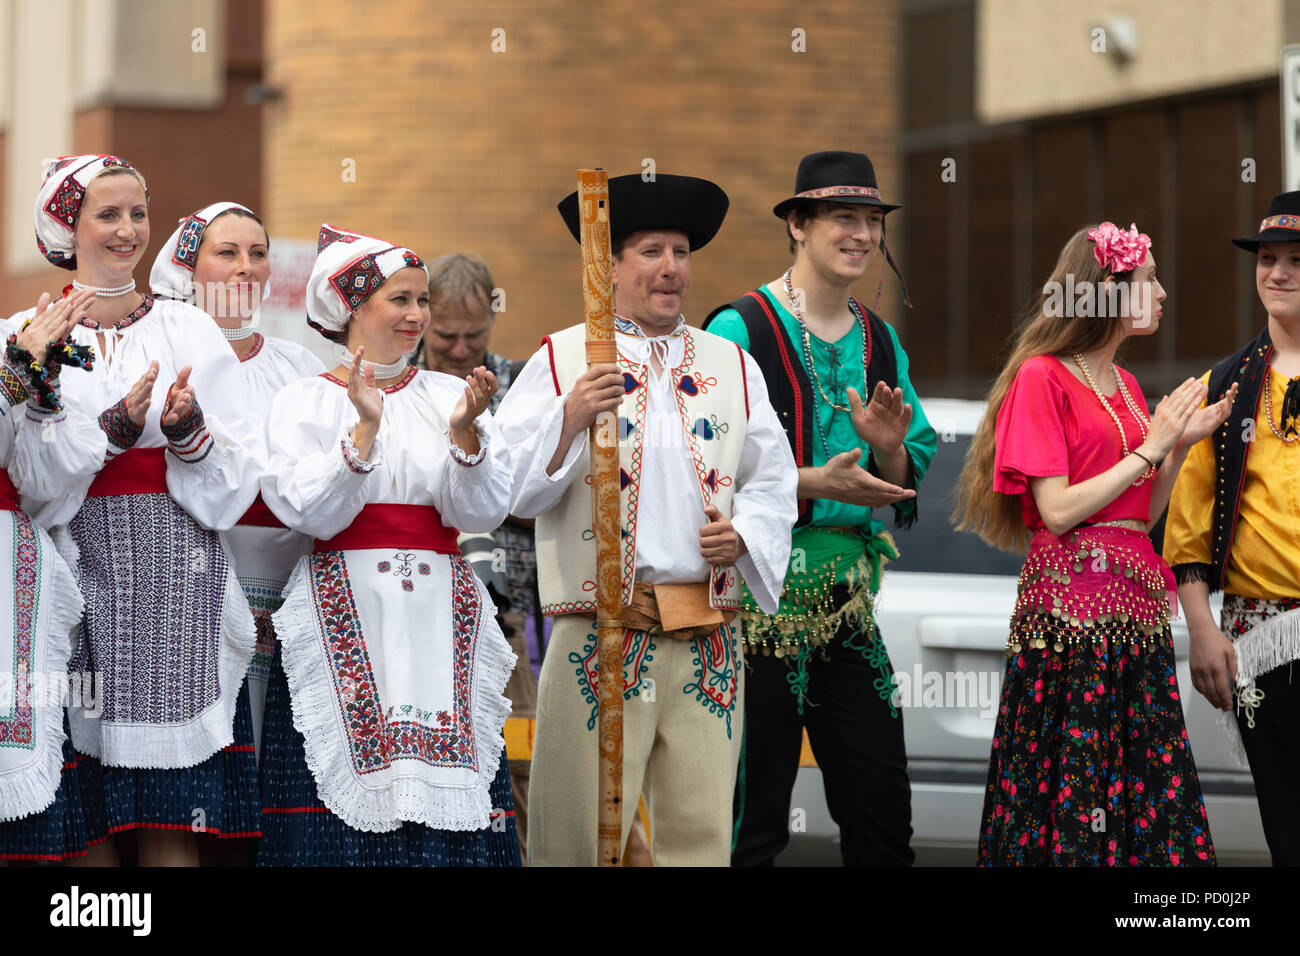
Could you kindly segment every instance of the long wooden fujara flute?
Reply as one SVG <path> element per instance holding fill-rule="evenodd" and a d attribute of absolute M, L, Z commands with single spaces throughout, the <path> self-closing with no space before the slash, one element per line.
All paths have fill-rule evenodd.
<path fill-rule="evenodd" d="M 591 427 L 589 440 L 593 503 L 593 529 L 597 550 L 597 562 L 598 710 L 598 784 L 601 798 L 598 808 L 598 860 L 600 866 L 619 866 L 622 857 L 623 783 L 623 633 L 621 617 L 622 594 L 620 561 L 621 519 L 617 414 L 606 410 Z M 589 369 L 594 364 L 617 363 L 612 280 L 608 177 L 603 169 L 585 169 L 578 171 L 578 198 L 586 330 L 586 356 Z"/>

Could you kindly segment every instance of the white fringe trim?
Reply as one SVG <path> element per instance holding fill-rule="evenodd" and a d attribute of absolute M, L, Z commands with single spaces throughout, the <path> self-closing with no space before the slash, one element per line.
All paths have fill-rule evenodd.
<path fill-rule="evenodd" d="M 1237 657 L 1237 685 L 1238 697 L 1233 710 L 1219 713 L 1218 721 L 1228 739 L 1231 754 L 1241 767 L 1250 769 L 1236 715 L 1243 705 L 1240 700 L 1241 694 L 1253 688 L 1255 679 L 1287 663 L 1300 659 L 1300 609 L 1294 609 L 1270 618 L 1233 641 Z M 1267 706 L 1266 698 L 1261 705 Z"/>
<path fill-rule="evenodd" d="M 503 692 L 517 659 L 489 611 L 494 605 L 480 582 L 475 578 L 480 598 L 479 631 L 474 664 L 472 714 L 479 758 L 478 781 L 472 786 L 439 785 L 423 777 L 398 777 L 377 788 L 363 783 L 353 769 L 351 759 L 339 744 L 343 737 L 333 684 L 324 656 L 324 639 L 312 599 L 308 556 L 300 560 L 285 590 L 285 604 L 272 616 L 290 692 L 294 727 L 303 735 L 306 759 L 322 802 L 351 828 L 369 832 L 389 832 L 410 821 L 443 831 L 482 831 L 491 824 L 490 786 L 497 773 L 504 747 L 503 728 L 511 706 Z"/>
<path fill-rule="evenodd" d="M 60 784 L 63 766 L 63 707 L 40 705 L 34 707 L 36 748 L 31 761 L 22 767 L 15 767 L 0 775 L 0 821 L 19 819 L 45 811 L 53 804 Z M 48 611 L 46 616 L 37 609 L 35 643 L 37 651 L 36 666 L 48 675 L 66 673 L 73 646 L 73 631 L 79 624 L 83 608 L 83 600 L 71 570 L 50 537 L 33 522 L 32 527 L 37 530 L 44 559 L 38 576 Z"/>
<path fill-rule="evenodd" d="M 238 696 L 256 648 L 256 628 L 246 596 L 236 577 L 234 561 L 226 541 L 218 536 L 227 561 L 218 644 L 219 699 L 204 711 L 184 724 L 155 725 L 100 723 L 101 760 L 105 765 L 147 769 L 183 769 L 203 762 L 234 741 L 233 727 Z"/>

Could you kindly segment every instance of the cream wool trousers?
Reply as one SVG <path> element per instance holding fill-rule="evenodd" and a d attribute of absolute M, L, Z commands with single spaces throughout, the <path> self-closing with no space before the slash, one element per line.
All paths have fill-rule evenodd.
<path fill-rule="evenodd" d="M 624 631 L 623 847 L 643 793 L 650 818 L 651 850 L 655 866 L 728 866 L 730 862 L 733 796 L 743 735 L 743 659 L 739 661 L 740 627 L 724 626 L 711 636 L 682 641 L 632 630 Z M 597 861 L 598 753 L 596 723 L 596 636 L 594 622 L 580 615 L 557 616 L 541 672 L 530 788 L 528 851 L 530 866 L 594 866 Z"/>

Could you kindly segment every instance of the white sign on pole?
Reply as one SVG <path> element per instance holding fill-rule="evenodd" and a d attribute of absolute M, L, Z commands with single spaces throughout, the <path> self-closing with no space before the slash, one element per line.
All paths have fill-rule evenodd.
<path fill-rule="evenodd" d="M 1283 167 L 1283 185 L 1285 192 L 1300 189 L 1300 45 L 1290 45 L 1282 49 L 1280 74 L 1281 86 Z"/>

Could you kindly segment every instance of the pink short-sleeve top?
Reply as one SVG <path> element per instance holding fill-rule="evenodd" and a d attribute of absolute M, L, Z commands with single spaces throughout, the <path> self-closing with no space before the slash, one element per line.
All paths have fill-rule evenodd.
<path fill-rule="evenodd" d="M 1028 483 L 1031 478 L 1066 475 L 1071 486 L 1106 471 L 1122 459 L 1123 449 L 1116 423 L 1091 388 L 1072 374 L 1056 357 L 1048 355 L 1031 358 L 1021 366 L 1001 405 L 996 421 L 994 490 L 1000 493 L 1019 495 L 1023 521 L 1032 532 L 1045 528 Z M 1129 484 L 1119 496 L 1083 522 L 1087 524 L 1124 519 L 1149 520 L 1151 480 L 1135 487 Z M 1123 426 L 1130 452 L 1142 443 L 1142 431 L 1118 389 L 1113 395 L 1104 398 Z M 1124 369 L 1116 368 L 1136 406 L 1145 411 L 1146 401 L 1135 378 Z"/>

